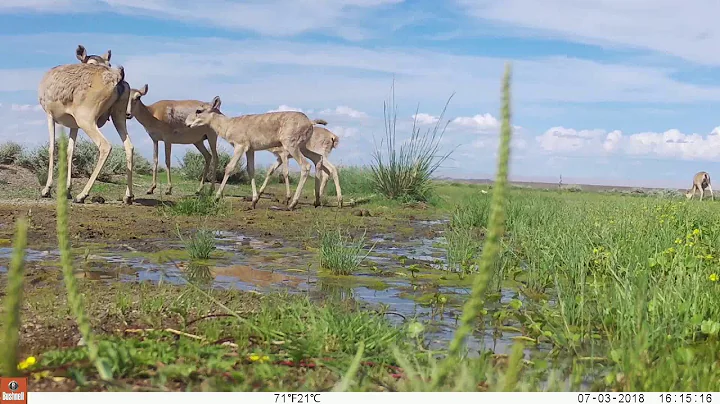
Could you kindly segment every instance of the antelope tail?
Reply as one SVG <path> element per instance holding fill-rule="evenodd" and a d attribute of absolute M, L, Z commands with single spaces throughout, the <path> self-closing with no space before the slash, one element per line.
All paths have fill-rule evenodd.
<path fill-rule="evenodd" d="M 327 125 L 327 121 L 326 121 L 322 119 L 316 119 L 311 122 L 315 125 L 316 124 L 323 125 Z"/>

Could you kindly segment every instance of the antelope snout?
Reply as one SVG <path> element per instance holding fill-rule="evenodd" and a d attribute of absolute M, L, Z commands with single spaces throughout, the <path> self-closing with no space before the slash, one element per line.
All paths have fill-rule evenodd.
<path fill-rule="evenodd" d="M 133 115 L 130 113 L 126 113 L 126 119 L 129 120 L 133 118 Z"/>

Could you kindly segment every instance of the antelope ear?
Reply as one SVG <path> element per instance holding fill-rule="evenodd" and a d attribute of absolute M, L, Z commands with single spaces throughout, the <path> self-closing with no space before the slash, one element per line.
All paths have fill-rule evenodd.
<path fill-rule="evenodd" d="M 108 50 L 104 56 L 103 54 L 103 58 L 109 62 L 110 62 L 111 56 L 112 55 L 111 50 Z"/>
<path fill-rule="evenodd" d="M 82 63 L 85 63 L 87 59 L 87 53 L 85 47 L 79 44 L 76 50 L 76 56 L 78 60 Z"/>
<path fill-rule="evenodd" d="M 215 110 L 219 110 L 219 109 L 221 105 L 221 100 L 219 96 L 215 96 L 213 99 L 212 104 L 212 109 Z"/>
<path fill-rule="evenodd" d="M 147 94 L 148 90 L 148 84 L 145 84 L 142 89 L 141 88 L 140 94 L 144 96 L 145 95 Z"/>

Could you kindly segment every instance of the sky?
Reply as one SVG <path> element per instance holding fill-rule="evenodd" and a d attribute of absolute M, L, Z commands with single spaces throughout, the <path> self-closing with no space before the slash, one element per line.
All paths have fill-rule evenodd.
<path fill-rule="evenodd" d="M 494 176 L 499 135 L 500 87 L 505 62 L 513 62 L 512 122 L 514 126 L 510 176 L 516 180 L 573 182 L 641 186 L 690 187 L 695 171 L 720 172 L 720 31 L 715 29 L 720 3 L 708 0 L 674 1 L 666 0 L 348 0 L 3 0 L 0 4 L 0 142 L 15 140 L 32 147 L 49 141 L 45 115 L 38 103 L 37 87 L 44 72 L 59 64 L 76 63 L 75 48 L 82 43 L 92 55 L 112 49 L 112 66 L 124 66 L 127 80 L 134 89 L 148 83 L 149 92 L 143 99 L 147 104 L 164 99 L 193 99 L 209 101 L 219 94 L 223 112 L 230 116 L 279 110 L 303 110 L 311 119 L 322 118 L 341 141 L 329 157 L 336 165 L 367 165 L 385 133 L 384 105 L 394 85 L 398 138 L 408 137 L 414 120 L 424 131 L 447 124 L 441 143 L 442 151 L 453 152 L 436 174 L 454 178 L 488 178 Z M 152 158 L 152 141 L 134 118 L 128 127 L 133 144 L 142 155 Z M 257 151 L 256 166 L 267 166 L 276 159 L 270 152 Z M 122 144 L 111 123 L 100 129 L 114 145 Z M 173 166 L 193 146 L 174 145 Z M 230 151 L 229 144 L 221 139 L 219 147 Z"/>

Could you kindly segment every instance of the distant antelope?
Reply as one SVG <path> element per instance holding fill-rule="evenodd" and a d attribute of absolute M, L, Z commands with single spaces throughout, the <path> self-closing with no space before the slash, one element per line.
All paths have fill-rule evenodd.
<path fill-rule="evenodd" d="M 700 200 L 704 199 L 703 198 L 706 187 L 710 192 L 713 201 L 714 199 L 714 195 L 712 190 L 710 177 L 707 172 L 702 171 L 695 174 L 693 179 L 693 183 L 691 188 L 686 194 L 687 199 L 691 199 L 694 195 L 696 191 L 701 191 Z"/>
<path fill-rule="evenodd" d="M 110 52 L 102 57 L 88 57 L 85 48 L 80 45 L 76 52 L 77 57 L 82 63 L 56 66 L 48 71 L 43 77 L 38 89 L 39 102 L 47 116 L 50 143 L 49 148 L 49 157 L 48 178 L 45 186 L 40 195 L 49 198 L 52 184 L 55 144 L 55 124 L 58 123 L 70 129 L 68 148 L 68 174 L 70 174 L 75 139 L 79 128 L 83 130 L 99 148 L 99 154 L 96 166 L 85 187 L 75 199 L 76 203 L 83 203 L 107 159 L 111 149 L 111 144 L 99 130 L 111 117 L 115 127 L 123 142 L 126 154 L 127 170 L 127 184 L 124 202 L 131 204 L 134 197 L 132 190 L 133 147 L 126 126 L 126 106 L 128 102 L 130 87 L 124 79 L 125 75 L 122 66 L 117 69 L 110 69 L 109 64 Z M 70 191 L 70 175 L 68 175 L 68 184 L 63 184 Z"/>

